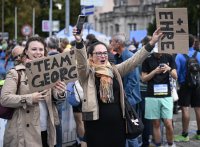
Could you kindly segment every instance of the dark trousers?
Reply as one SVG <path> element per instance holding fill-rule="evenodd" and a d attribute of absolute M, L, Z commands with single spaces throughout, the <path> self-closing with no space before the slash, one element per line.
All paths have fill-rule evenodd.
<path fill-rule="evenodd" d="M 42 139 L 42 143 L 43 147 L 49 147 L 47 141 L 47 131 L 42 131 L 41 134 Z"/>
<path fill-rule="evenodd" d="M 141 100 L 140 105 L 140 106 L 142 114 L 142 121 L 144 125 L 144 128 L 142 136 L 142 143 L 143 141 L 142 147 L 148 147 L 149 145 L 149 139 L 151 138 L 149 138 L 152 133 L 152 125 L 150 120 L 145 118 L 144 116 L 145 114 L 145 102 L 146 92 L 141 91 L 142 102 Z"/>

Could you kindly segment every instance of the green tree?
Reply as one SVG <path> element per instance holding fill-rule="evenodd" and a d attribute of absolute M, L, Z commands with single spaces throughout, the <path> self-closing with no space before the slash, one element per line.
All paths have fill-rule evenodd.
<path fill-rule="evenodd" d="M 151 36 L 154 32 L 156 29 L 156 19 L 154 18 L 152 23 L 149 23 L 148 26 L 147 31 L 149 36 L 150 35 Z"/>
<path fill-rule="evenodd" d="M 41 36 L 46 37 L 50 34 L 47 32 L 42 32 L 42 20 L 48 20 L 49 18 L 49 0 L 4 0 L 4 32 L 8 32 L 11 39 L 13 39 L 15 34 L 15 7 L 17 7 L 17 17 L 18 19 L 17 24 L 18 38 L 21 39 L 25 37 L 21 34 L 21 29 L 24 24 L 28 24 L 32 27 L 32 16 L 33 8 L 35 8 L 35 34 L 39 34 Z M 60 22 L 60 29 L 63 29 L 65 26 L 65 0 L 53 0 L 53 11 L 52 16 L 53 16 L 52 20 L 59 20 Z M 70 24 L 73 25 L 76 23 L 77 16 L 80 14 L 80 0 L 70 0 Z M 60 10 L 56 7 L 55 3 L 59 3 L 62 5 L 62 9 Z M 0 16 L 2 16 L 2 8 L 0 8 Z M 2 0 L 0 2 L 0 6 L 2 6 Z M 0 26 L 0 32 L 2 29 L 0 24 Z"/>
<path fill-rule="evenodd" d="M 52 14 L 53 20 L 59 20 L 60 22 L 60 29 L 64 29 L 65 27 L 65 0 L 54 0 L 53 3 L 53 10 Z M 42 7 L 41 14 L 37 17 L 37 21 L 41 23 L 37 23 L 37 27 L 35 28 L 39 28 L 37 32 L 35 33 L 39 34 L 44 37 L 46 37 L 50 34 L 47 32 L 42 32 L 41 27 L 42 25 L 42 20 L 48 20 L 49 18 L 49 0 L 44 1 L 42 0 L 41 1 L 41 9 Z M 74 1 L 70 1 L 70 25 L 75 25 L 78 14 L 79 16 L 80 10 L 80 0 L 72 0 Z M 58 8 L 55 4 L 58 3 L 62 5 L 62 9 L 60 11 Z"/>
<path fill-rule="evenodd" d="M 9 33 L 10 38 L 14 38 L 15 26 L 15 8 L 17 8 L 17 31 L 19 38 L 22 37 L 21 30 L 21 29 L 24 24 L 28 24 L 31 25 L 32 23 L 32 5 L 34 5 L 36 9 L 36 15 L 40 13 L 40 8 L 39 3 L 35 0 L 30 1 L 28 0 L 10 0 L 8 1 L 4 0 L 4 31 Z M 1 2 L 2 4 L 2 1 Z"/>

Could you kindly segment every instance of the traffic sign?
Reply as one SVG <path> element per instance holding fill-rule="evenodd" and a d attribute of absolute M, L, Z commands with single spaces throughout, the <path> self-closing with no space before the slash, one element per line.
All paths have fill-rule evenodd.
<path fill-rule="evenodd" d="M 7 32 L 3 32 L 5 33 L 0 32 L 0 39 L 6 39 L 6 41 L 9 37 L 9 33 Z"/>
<path fill-rule="evenodd" d="M 32 27 L 30 25 L 26 24 L 27 25 L 23 25 L 21 31 L 21 32 L 24 36 L 28 36 L 32 34 Z"/>
<path fill-rule="evenodd" d="M 94 14 L 94 5 L 89 5 L 91 6 L 82 6 L 81 14 L 82 12 L 82 14 L 87 16 L 88 15 Z"/>
<path fill-rule="evenodd" d="M 50 23 L 49 22 L 51 21 L 47 20 L 42 20 L 42 31 L 45 32 L 49 32 L 50 30 Z M 55 31 L 56 32 L 60 30 L 60 21 L 56 20 L 52 21 L 52 31 Z"/>
<path fill-rule="evenodd" d="M 81 5 L 85 5 L 86 6 L 87 5 L 88 6 L 92 5 L 97 6 L 102 6 L 100 7 L 104 6 L 104 0 L 81 0 Z"/>

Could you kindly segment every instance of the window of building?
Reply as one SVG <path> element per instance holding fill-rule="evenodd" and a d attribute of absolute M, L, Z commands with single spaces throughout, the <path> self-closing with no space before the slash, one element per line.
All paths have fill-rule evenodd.
<path fill-rule="evenodd" d="M 127 4 L 127 0 L 114 0 L 114 5 L 117 6 L 122 6 L 126 4 Z"/>
<path fill-rule="evenodd" d="M 106 24 L 105 31 L 106 36 L 108 33 L 108 26 Z"/>
<path fill-rule="evenodd" d="M 100 27 L 101 31 L 102 33 L 103 31 L 103 26 L 104 25 L 100 24 L 101 28 Z"/>
<path fill-rule="evenodd" d="M 114 32 L 113 27 L 114 26 L 110 26 L 110 34 L 108 35 L 112 36 L 113 34 L 113 30 Z"/>
<path fill-rule="evenodd" d="M 129 25 L 129 30 L 132 31 L 133 31 L 137 29 L 137 24 L 136 23 L 127 24 Z"/>
<path fill-rule="evenodd" d="M 120 25 L 119 24 L 115 24 L 115 31 L 117 34 L 120 30 Z"/>

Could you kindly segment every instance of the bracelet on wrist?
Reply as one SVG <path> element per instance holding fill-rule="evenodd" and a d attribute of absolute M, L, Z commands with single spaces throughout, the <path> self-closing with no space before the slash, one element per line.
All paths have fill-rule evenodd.
<path fill-rule="evenodd" d="M 149 52 L 151 52 L 153 50 L 154 46 L 149 43 L 148 43 L 145 45 L 145 49 Z"/>
<path fill-rule="evenodd" d="M 58 93 L 58 96 L 61 97 L 65 97 L 65 92 L 61 92 L 63 93 Z"/>
<path fill-rule="evenodd" d="M 83 39 L 79 42 L 75 41 L 77 42 L 75 44 L 77 45 L 75 45 L 77 49 L 82 49 L 84 46 Z"/>

